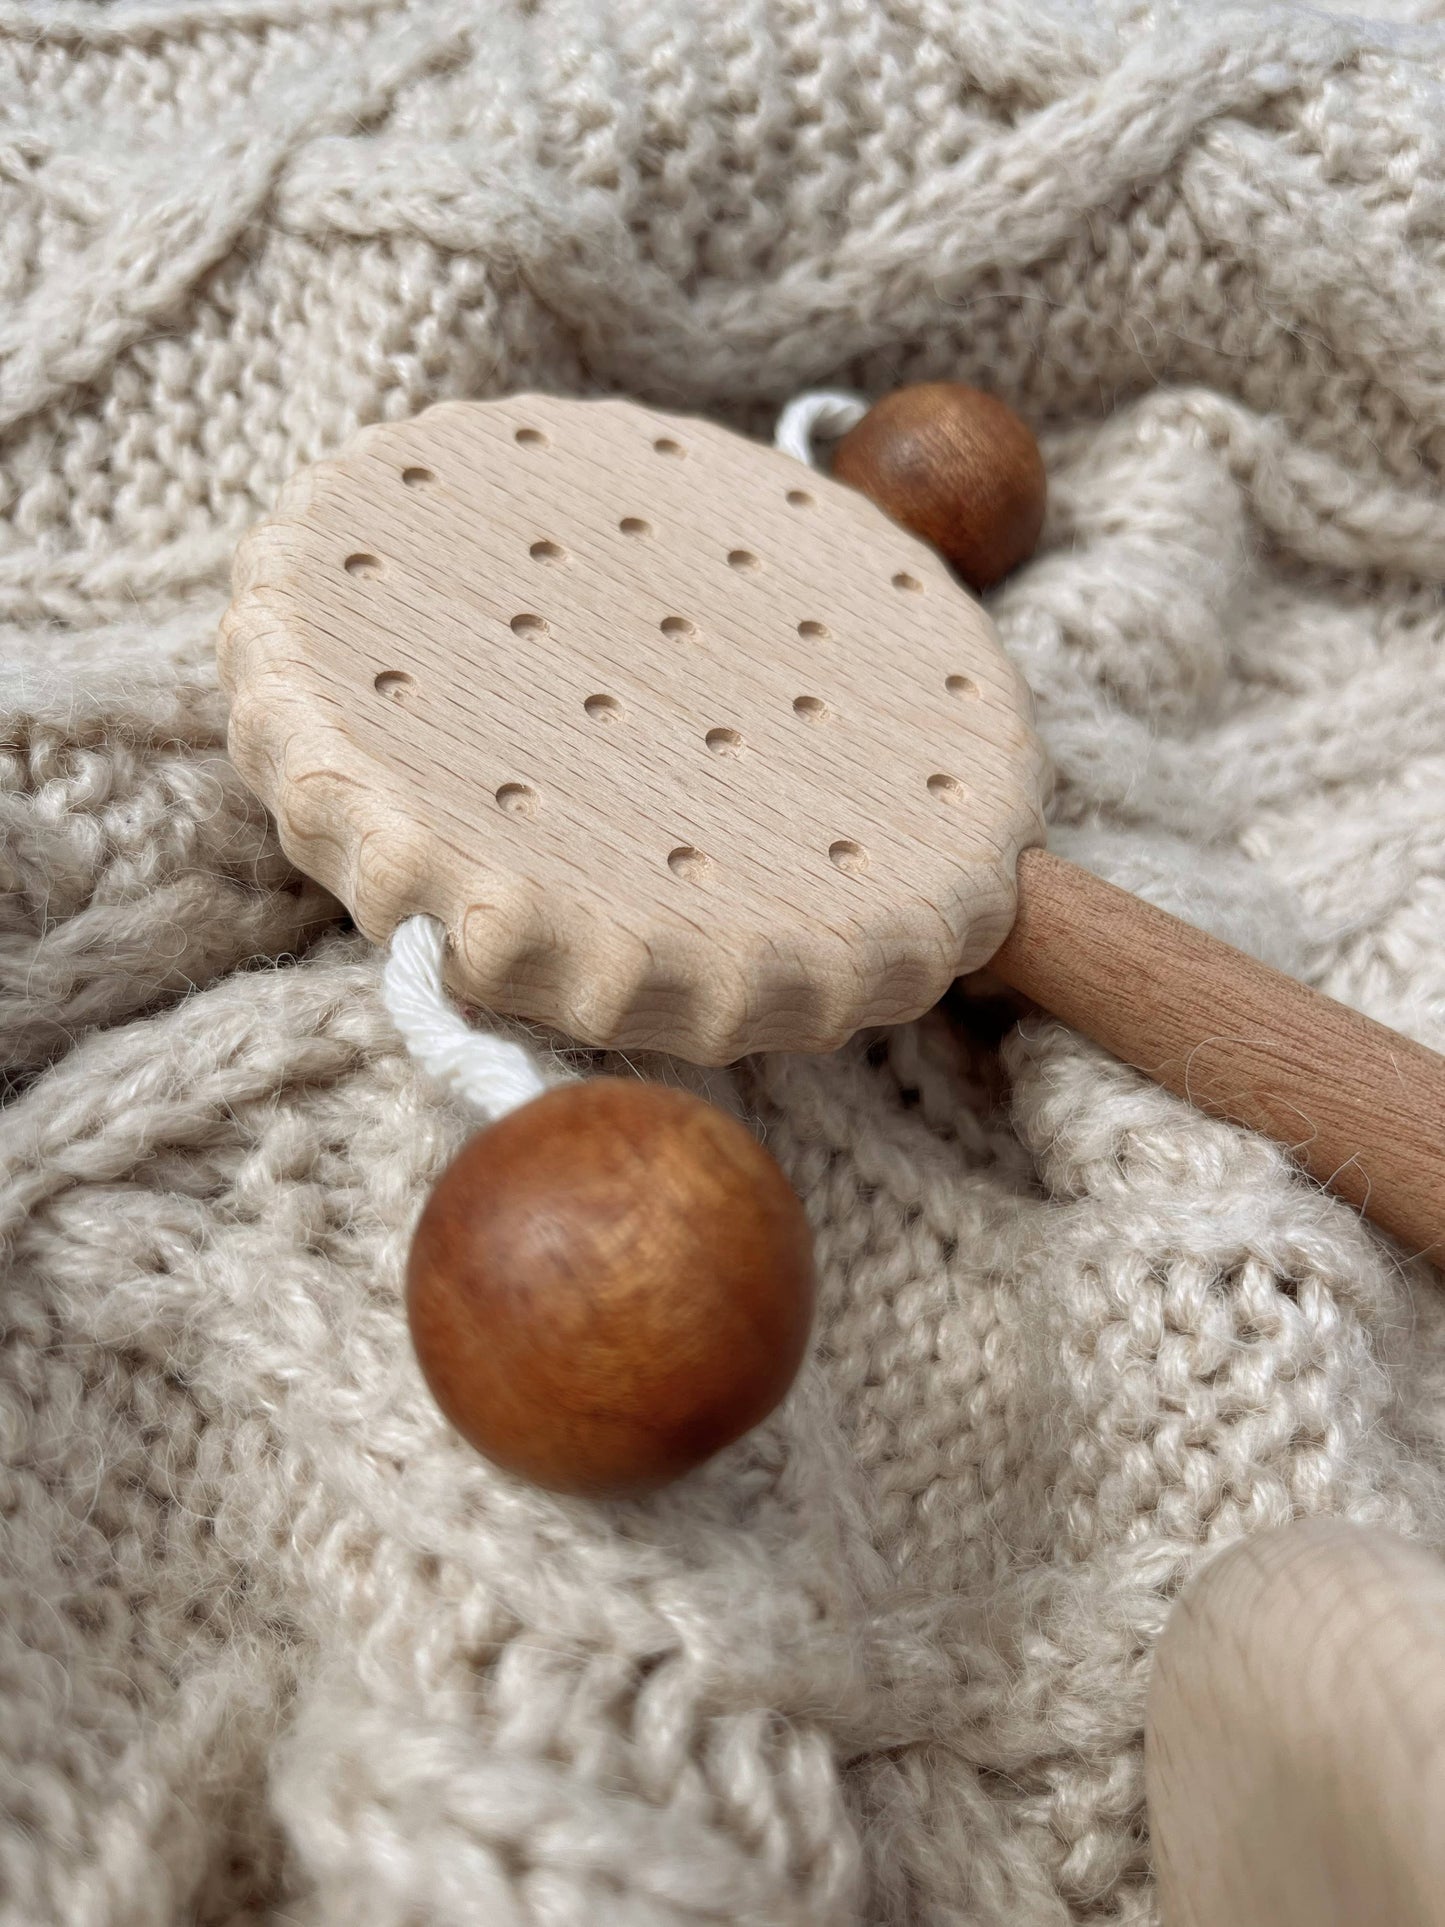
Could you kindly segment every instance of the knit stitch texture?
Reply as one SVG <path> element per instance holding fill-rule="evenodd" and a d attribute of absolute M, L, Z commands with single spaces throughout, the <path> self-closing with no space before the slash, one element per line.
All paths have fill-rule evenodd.
<path fill-rule="evenodd" d="M 1328 1513 L 1445 1543 L 1445 1296 L 1267 1143 L 1198 1115 L 1047 1020 L 1006 1036 L 977 999 L 822 1059 L 773 1056 L 709 1078 L 653 1061 L 758 1120 L 817 1226 L 822 1305 L 814 1354 L 781 1413 L 698 1475 L 653 1500 L 597 1507 L 539 1495 L 493 1472 L 449 1433 L 418 1380 L 399 1303 L 408 1230 L 468 1121 L 407 1057 L 379 999 L 380 957 L 288 862 L 228 764 L 212 651 L 231 549 L 295 466 L 436 399 L 524 388 L 627 393 L 762 434 L 797 389 L 957 376 L 999 391 L 1040 428 L 1053 494 L 1040 555 L 991 600 L 1055 761 L 1055 845 L 1437 1047 L 1445 1036 L 1445 10 L 1076 0 L 0 0 L 0 1254 L 1 1258 L 0 1920 L 8 1927 L 722 1927 L 1040 1927 L 1153 1920 L 1140 1732 L 1150 1650 L 1179 1587 L 1241 1533 Z"/>

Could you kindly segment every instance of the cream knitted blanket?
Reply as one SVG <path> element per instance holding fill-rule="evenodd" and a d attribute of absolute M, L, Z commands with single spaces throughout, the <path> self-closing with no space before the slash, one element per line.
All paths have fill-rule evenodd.
<path fill-rule="evenodd" d="M 782 1413 L 702 1474 L 654 1501 L 602 1508 L 543 1497 L 497 1476 L 447 1432 L 411 1363 L 397 1292 L 410 1223 L 467 1123 L 404 1057 L 378 1000 L 378 957 L 288 863 L 227 764 L 211 648 L 232 546 L 289 474 L 368 421 L 523 386 L 631 393 L 762 433 L 794 389 L 956 375 L 997 389 L 1042 429 L 1053 494 L 1042 552 L 993 602 L 1055 758 L 1058 845 L 1437 1046 L 1445 1044 L 1445 34 L 1434 0 L 1373 23 L 1301 5 L 1056 0 L 0 0 L 0 889 L 3 1613 L 0 1617 L 0 1916 L 8 1926 L 638 1927 L 1141 1923 L 1153 1918 L 1139 1736 L 1151 1646 L 1180 1584 L 1242 1532 L 1327 1512 L 1445 1539 L 1445 1295 L 1260 1141 L 1200 1117 L 1048 1023 L 1006 1039 L 934 1017 L 826 1058 L 753 1061 L 713 1088 L 759 1118 L 816 1223 L 824 1299 L 814 1358 Z"/>

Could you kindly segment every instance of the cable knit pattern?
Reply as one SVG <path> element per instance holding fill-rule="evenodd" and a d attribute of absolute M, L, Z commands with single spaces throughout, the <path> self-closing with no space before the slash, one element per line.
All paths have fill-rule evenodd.
<path fill-rule="evenodd" d="M 982 983 L 933 1016 L 823 1059 L 760 1058 L 725 1076 L 642 1062 L 758 1119 L 816 1225 L 823 1297 L 815 1352 L 781 1413 L 698 1475 L 650 1501 L 591 1507 L 522 1489 L 468 1453 L 434 1411 L 407 1349 L 399 1286 L 410 1225 L 469 1121 L 408 1059 L 380 1001 L 381 959 L 287 862 L 227 764 L 211 651 L 231 547 L 296 465 L 439 398 L 522 388 L 629 393 L 765 434 L 789 395 L 948 375 L 994 387 L 1041 428 L 1053 495 L 1040 555 L 992 599 L 1002 636 L 1038 692 L 1058 847 L 1440 1048 L 1445 1041 L 1445 24 L 1434 0 L 1357 10 L 1097 0 L 0 0 L 0 1256 L 5 1268 L 0 1376 L 0 1920 L 8 1927 L 595 1927 L 1140 1927 L 1154 1919 L 1139 1737 L 1150 1649 L 1177 1589 L 1209 1554 L 1262 1525 L 1329 1512 L 1445 1544 L 1445 1296 L 1268 1144 L 1200 1116 L 1045 1019 L 1010 1030 Z"/>

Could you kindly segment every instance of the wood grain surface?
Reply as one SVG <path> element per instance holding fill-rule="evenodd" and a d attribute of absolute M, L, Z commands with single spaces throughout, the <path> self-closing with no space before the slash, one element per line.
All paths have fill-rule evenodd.
<path fill-rule="evenodd" d="M 1445 1260 L 1445 1058 L 1043 850 L 1033 849 L 1020 859 L 1018 920 L 989 967 L 1010 985 L 1170 1089 L 1213 1113 L 1266 1133 L 1289 1147 L 1304 1168 L 1418 1253 Z"/>
<path fill-rule="evenodd" d="M 660 1047 L 711 1063 L 757 1048 L 831 1049 L 860 1027 L 914 1017 L 998 945 L 1012 920 L 1017 850 L 1042 838 L 1043 757 L 1030 726 L 1031 699 L 982 612 L 936 554 L 854 490 L 712 424 L 617 402 L 526 396 L 439 405 L 411 422 L 366 429 L 338 459 L 302 472 L 239 549 L 220 651 L 234 762 L 275 813 L 287 853 L 340 897 L 375 941 L 418 910 L 446 921 L 452 986 L 474 1003 L 548 1022 L 589 1043 Z"/>
<path fill-rule="evenodd" d="M 1252 1537 L 1213 1562 L 1172 1611 L 1156 1654 L 1147 1709 L 1146 1770 L 1151 1835 L 1165 1927 L 1445 1927 L 1445 1561 L 1390 1534 L 1318 1519 Z"/>

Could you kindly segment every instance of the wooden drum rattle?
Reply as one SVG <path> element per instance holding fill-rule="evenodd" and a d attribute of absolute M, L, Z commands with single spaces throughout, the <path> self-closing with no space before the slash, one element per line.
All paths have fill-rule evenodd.
<path fill-rule="evenodd" d="M 1027 691 L 983 612 L 936 552 L 856 490 L 712 424 L 624 403 L 523 396 L 439 405 L 411 422 L 367 428 L 338 458 L 302 472 L 240 548 L 220 649 L 236 766 L 276 815 L 284 848 L 380 943 L 417 915 L 445 926 L 447 983 L 467 1003 L 549 1024 L 588 1045 L 660 1049 L 708 1066 L 757 1050 L 829 1051 L 859 1029 L 916 1018 L 962 973 L 980 965 L 1196 1104 L 1287 1142 L 1307 1169 L 1415 1250 L 1438 1248 L 1445 1225 L 1445 1060 L 1044 851 L 1044 764 Z M 672 1477 L 757 1421 L 785 1390 L 806 1344 L 813 1280 L 802 1211 L 774 1164 L 734 1119 L 674 1090 L 604 1078 L 561 1088 L 506 1116 L 466 1147 L 423 1213 L 409 1273 L 409 1307 L 421 1364 L 445 1411 L 480 1448 L 509 1467 L 566 1490 L 624 1491 Z"/>

